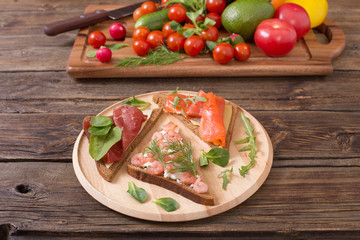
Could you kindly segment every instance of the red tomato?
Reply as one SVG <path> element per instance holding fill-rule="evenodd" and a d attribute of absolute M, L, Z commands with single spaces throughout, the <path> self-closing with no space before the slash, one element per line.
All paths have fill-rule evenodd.
<path fill-rule="evenodd" d="M 169 1 L 171 0 L 161 0 L 161 5 L 164 5 Z M 168 5 L 167 7 L 169 7 Z"/>
<path fill-rule="evenodd" d="M 111 60 L 112 54 L 111 50 L 108 48 L 104 47 L 99 49 L 96 51 L 96 56 L 99 61 L 103 63 L 108 62 Z"/>
<path fill-rule="evenodd" d="M 220 13 L 218 14 L 222 13 L 226 6 L 226 1 L 224 0 L 207 0 L 206 5 L 208 11 L 211 12 Z"/>
<path fill-rule="evenodd" d="M 143 15 L 155 12 L 156 10 L 156 4 L 154 2 L 150 1 L 148 1 L 144 2 L 141 6 L 141 8 Z"/>
<path fill-rule="evenodd" d="M 208 27 L 207 25 L 208 29 L 202 31 L 201 33 L 201 37 L 205 42 L 208 41 L 212 41 L 216 42 L 218 38 L 219 34 L 219 33 L 216 27 L 212 26 L 209 25 Z"/>
<path fill-rule="evenodd" d="M 170 8 L 168 14 L 168 18 L 171 20 L 173 20 L 179 23 L 181 23 L 185 20 L 186 16 L 186 8 L 183 6 L 179 4 L 176 4 L 171 7 Z"/>
<path fill-rule="evenodd" d="M 109 34 L 110 32 L 111 37 L 117 40 L 123 40 L 125 38 L 126 34 L 126 29 L 123 24 L 119 23 L 113 23 L 109 29 Z"/>
<path fill-rule="evenodd" d="M 162 31 L 162 32 L 165 38 L 168 38 L 170 35 L 171 34 L 177 31 L 173 30 L 172 30 L 170 26 L 170 22 L 168 22 L 163 26 Z"/>
<path fill-rule="evenodd" d="M 142 11 L 141 7 L 137 8 L 133 13 L 133 18 L 135 22 L 142 16 L 144 15 Z"/>
<path fill-rule="evenodd" d="M 141 27 L 136 28 L 133 33 L 132 36 L 132 37 L 134 40 L 141 39 L 146 39 L 148 35 L 150 32 L 150 31 L 147 27 L 143 26 L 139 26 Z"/>
<path fill-rule="evenodd" d="M 311 25 L 309 16 L 305 9 L 301 6 L 293 3 L 287 3 L 282 5 L 275 11 L 274 18 L 278 18 L 285 21 L 289 23 L 294 27 L 297 34 L 297 38 L 299 39 L 303 37 L 310 29 L 310 25 Z"/>
<path fill-rule="evenodd" d="M 139 56 L 143 56 L 146 55 L 150 48 L 150 44 L 144 39 L 137 39 L 139 40 L 135 40 L 133 44 L 133 48 L 134 52 Z"/>
<path fill-rule="evenodd" d="M 216 61 L 222 64 L 225 64 L 232 60 L 234 56 L 234 49 L 229 43 L 225 43 L 225 42 L 217 45 L 213 50 L 213 56 Z"/>
<path fill-rule="evenodd" d="M 158 30 L 156 30 L 151 32 L 150 32 L 147 37 L 147 41 L 150 45 L 151 48 L 154 49 L 159 46 L 163 44 L 164 42 L 164 36 L 162 32 Z"/>
<path fill-rule="evenodd" d="M 192 24 L 186 24 L 181 28 L 187 29 L 191 28 L 195 28 L 196 27 Z"/>
<path fill-rule="evenodd" d="M 106 37 L 102 32 L 98 31 L 91 32 L 88 38 L 88 42 L 92 47 L 97 48 L 98 48 L 104 45 L 106 41 Z"/>
<path fill-rule="evenodd" d="M 234 50 L 234 55 L 235 59 L 239 61 L 243 61 L 247 60 L 250 56 L 251 55 L 251 51 L 248 45 L 249 44 L 243 43 L 239 43 L 235 45 Z"/>
<path fill-rule="evenodd" d="M 184 49 L 186 53 L 190 56 L 194 56 L 198 55 L 201 52 L 205 45 L 204 41 L 198 36 L 192 36 L 188 38 L 187 38 L 184 45 Z"/>
<path fill-rule="evenodd" d="M 222 26 L 221 17 L 219 14 L 215 13 L 211 12 L 213 13 L 208 13 L 205 17 L 205 19 L 208 18 L 213 20 L 217 23 L 214 26 L 218 29 Z"/>
<path fill-rule="evenodd" d="M 256 30 L 254 35 L 254 39 L 256 44 L 262 51 L 271 56 L 282 56 L 290 52 L 296 44 L 297 38 L 296 32 L 292 25 L 282 20 L 278 19 L 267 19 L 259 24 Z"/>
<path fill-rule="evenodd" d="M 167 39 L 167 46 L 169 50 L 174 51 L 178 51 L 183 49 L 184 48 L 184 44 L 186 39 L 182 34 L 175 32 L 176 33 L 172 33 Z"/>
<path fill-rule="evenodd" d="M 204 22 L 204 18 L 205 19 L 202 15 L 200 15 L 196 18 L 196 22 Z M 191 18 L 190 20 L 186 15 L 185 22 L 185 23 L 189 23 L 192 24 Z"/>

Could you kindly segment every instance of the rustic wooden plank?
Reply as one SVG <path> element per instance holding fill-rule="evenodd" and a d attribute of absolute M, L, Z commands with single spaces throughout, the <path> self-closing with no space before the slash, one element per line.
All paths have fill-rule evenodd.
<path fill-rule="evenodd" d="M 349 72 L 338 71 L 327 77 L 296 77 L 288 78 L 284 77 L 250 78 L 207 78 L 205 84 L 204 79 L 188 78 L 148 79 L 87 79 L 77 80 L 69 78 L 65 72 L 50 72 L 0 73 L 0 78 L 3 82 L 0 86 L 0 112 L 5 113 L 73 113 L 96 114 L 108 106 L 118 101 L 135 95 L 153 91 L 166 90 L 173 90 L 178 86 L 180 90 L 186 90 L 197 91 L 201 88 L 205 91 L 212 91 L 218 95 L 234 102 L 249 111 L 271 111 L 275 110 L 304 111 L 360 111 L 360 105 L 360 84 L 357 84 L 360 75 L 359 71 Z"/>
<path fill-rule="evenodd" d="M 360 112 L 344 112 L 340 113 L 328 112 L 320 112 L 296 111 L 292 112 L 284 111 L 250 111 L 251 114 L 260 121 L 268 132 L 274 147 L 274 155 L 276 159 L 292 160 L 309 159 L 319 158 L 319 160 L 331 158 L 335 162 L 339 159 L 345 158 L 350 159 L 360 157 L 360 123 L 358 120 L 360 117 Z M 70 114 L 61 113 L 63 114 L 0 114 L 0 130 L 6 138 L 0 138 L 0 161 L 28 159 L 35 160 L 70 161 L 74 142 L 82 127 L 82 119 L 87 115 L 86 113 Z M 358 159 L 354 161 L 358 165 Z"/>
<path fill-rule="evenodd" d="M 202 220 L 182 223 L 159 223 L 140 220 L 117 213 L 99 204 L 86 193 L 79 184 L 74 174 L 71 163 L 0 163 L 0 202 L 1 206 L 0 223 L 11 223 L 18 227 L 17 234 L 24 234 L 28 232 L 60 232 L 67 233 L 76 232 L 85 233 L 91 230 L 92 233 L 117 232 L 129 234 L 147 234 L 154 231 L 172 236 L 182 232 L 199 233 L 232 235 L 242 233 L 260 232 L 284 233 L 321 231 L 356 231 L 359 235 L 360 221 L 360 188 L 360 167 L 282 168 L 273 168 L 266 182 L 252 197 L 242 204 L 222 214 Z"/>

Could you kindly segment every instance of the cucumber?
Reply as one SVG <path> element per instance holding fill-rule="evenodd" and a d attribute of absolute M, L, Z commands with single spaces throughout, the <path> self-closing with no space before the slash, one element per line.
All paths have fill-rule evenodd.
<path fill-rule="evenodd" d="M 147 27 L 150 31 L 157 30 L 161 30 L 163 26 L 164 25 L 168 22 L 170 21 L 168 17 L 168 14 L 169 8 L 167 8 L 159 11 L 144 15 L 137 20 L 135 24 L 135 28 L 142 26 L 143 26 Z"/>

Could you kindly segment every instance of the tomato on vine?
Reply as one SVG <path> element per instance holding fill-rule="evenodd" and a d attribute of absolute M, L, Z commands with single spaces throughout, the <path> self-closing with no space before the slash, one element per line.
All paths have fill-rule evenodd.
<path fill-rule="evenodd" d="M 144 39 L 137 39 L 139 40 L 135 40 L 132 47 L 133 47 L 134 52 L 139 56 L 143 56 L 147 54 L 150 48 L 150 44 Z"/>
<path fill-rule="evenodd" d="M 181 23 L 185 20 L 186 16 L 186 9 L 183 5 L 179 4 L 174 4 L 176 5 L 171 6 L 168 13 L 168 18 L 171 20 L 173 20 L 179 23 Z"/>
<path fill-rule="evenodd" d="M 141 39 L 146 39 L 148 35 L 150 32 L 150 31 L 147 27 L 143 26 L 139 26 L 141 27 L 136 28 L 133 33 L 132 36 L 132 37 L 134 40 Z"/>
<path fill-rule="evenodd" d="M 151 48 L 154 49 L 159 46 L 163 44 L 164 42 L 164 36 L 162 32 L 158 30 L 156 30 L 151 32 L 150 32 L 147 37 L 147 41 L 150 45 Z"/>
<path fill-rule="evenodd" d="M 186 39 L 182 34 L 175 32 L 176 33 L 172 33 L 167 39 L 167 46 L 169 50 L 174 51 L 178 51 L 184 49 L 184 46 Z"/>
<path fill-rule="evenodd" d="M 213 26 L 209 25 L 208 27 L 207 25 L 208 29 L 201 31 L 201 35 L 200 35 L 202 39 L 206 42 L 207 41 L 215 41 L 213 42 L 217 41 L 219 34 L 219 32 L 217 28 Z"/>
<path fill-rule="evenodd" d="M 195 56 L 199 54 L 203 49 L 205 45 L 204 41 L 198 36 L 192 36 L 188 38 L 187 38 L 184 45 L 184 49 L 186 53 L 190 56 Z"/>
<path fill-rule="evenodd" d="M 148 1 L 144 2 L 141 6 L 141 10 L 143 14 L 143 15 L 155 12 L 157 7 L 156 8 L 156 4 L 154 2 L 150 1 Z"/>
<path fill-rule="evenodd" d="M 206 7 L 209 12 L 213 12 L 221 14 L 225 8 L 226 6 L 226 1 L 224 0 L 207 0 L 206 3 Z"/>
<path fill-rule="evenodd" d="M 221 25 L 222 27 L 221 17 L 218 13 L 210 12 L 212 13 L 208 13 L 205 17 L 206 18 L 208 18 L 215 21 L 216 22 L 214 26 L 218 29 L 220 29 Z"/>
<path fill-rule="evenodd" d="M 142 11 L 141 7 L 137 8 L 133 13 L 133 18 L 135 22 L 142 16 L 144 15 Z"/>
<path fill-rule="evenodd" d="M 106 36 L 100 31 L 95 31 L 91 33 L 90 34 L 88 37 L 88 42 L 92 47 L 97 48 L 98 48 L 104 45 L 106 41 Z"/>
<path fill-rule="evenodd" d="M 177 32 L 171 28 L 170 23 L 171 22 L 167 22 L 162 28 L 162 32 L 165 38 L 167 39 L 170 35 L 171 34 Z"/>
<path fill-rule="evenodd" d="M 232 60 L 234 56 L 234 48 L 228 43 L 224 42 L 219 44 L 213 49 L 213 56 L 215 60 L 221 64 L 225 64 Z"/>
<path fill-rule="evenodd" d="M 251 53 L 250 47 L 245 43 L 239 43 L 235 45 L 234 50 L 234 56 L 236 60 L 240 61 L 244 61 L 248 59 L 250 57 Z"/>

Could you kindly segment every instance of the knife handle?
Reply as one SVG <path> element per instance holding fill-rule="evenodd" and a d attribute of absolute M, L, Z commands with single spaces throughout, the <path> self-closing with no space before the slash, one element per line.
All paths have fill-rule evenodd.
<path fill-rule="evenodd" d="M 90 26 L 108 19 L 108 12 L 104 10 L 99 10 L 91 13 L 85 14 L 84 14 L 80 16 L 67 19 L 51 23 L 44 26 L 44 31 L 46 35 L 50 36 L 54 36 L 60 33 L 85 27 Z"/>

